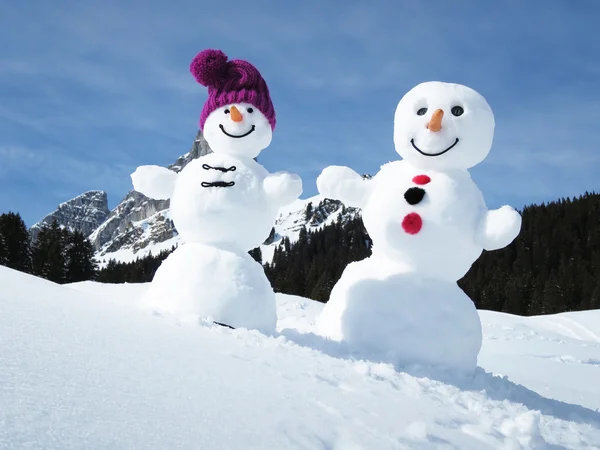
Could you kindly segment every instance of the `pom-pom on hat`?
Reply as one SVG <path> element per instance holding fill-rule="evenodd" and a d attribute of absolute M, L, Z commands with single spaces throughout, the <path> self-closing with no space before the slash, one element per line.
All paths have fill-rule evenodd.
<path fill-rule="evenodd" d="M 216 109 L 234 103 L 250 103 L 264 114 L 274 130 L 276 122 L 275 111 L 272 103 L 267 85 L 258 70 L 249 62 L 242 60 L 228 60 L 227 56 L 220 50 L 208 49 L 199 53 L 191 62 L 190 71 L 200 85 L 208 87 L 208 98 L 204 105 L 200 118 L 200 129 L 202 130 L 207 117 Z"/>

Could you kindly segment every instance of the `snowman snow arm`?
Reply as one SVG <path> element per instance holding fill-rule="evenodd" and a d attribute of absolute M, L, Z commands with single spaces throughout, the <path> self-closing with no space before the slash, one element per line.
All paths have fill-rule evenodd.
<path fill-rule="evenodd" d="M 510 206 L 506 205 L 498 209 L 486 211 L 480 222 L 477 234 L 477 243 L 486 250 L 490 251 L 500 249 L 509 245 L 518 235 L 520 231 L 522 218 L 520 214 Z"/>
<path fill-rule="evenodd" d="M 282 171 L 267 175 L 263 182 L 263 188 L 268 197 L 279 206 L 284 206 L 298 199 L 303 190 L 302 180 L 298 175 Z"/>
<path fill-rule="evenodd" d="M 320 194 L 330 199 L 339 200 L 347 206 L 353 207 L 364 208 L 370 194 L 372 186 L 372 181 L 363 177 L 348 167 L 340 166 L 329 166 L 323 170 L 317 179 L 317 187 Z"/>
<path fill-rule="evenodd" d="M 159 200 L 163 200 L 170 199 L 173 194 L 177 177 L 177 173 L 166 168 L 154 165 L 139 166 L 135 172 L 131 174 L 134 190 L 152 199 Z"/>

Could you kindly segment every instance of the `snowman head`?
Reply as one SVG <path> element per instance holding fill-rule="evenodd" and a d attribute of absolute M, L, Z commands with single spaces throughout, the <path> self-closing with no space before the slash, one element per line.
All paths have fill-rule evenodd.
<path fill-rule="evenodd" d="M 274 109 L 266 83 L 257 69 L 247 61 L 239 60 L 228 61 L 227 56 L 222 51 L 209 49 L 201 52 L 194 58 L 190 66 L 190 71 L 199 83 L 208 87 L 208 97 L 204 105 L 200 119 L 200 127 L 211 149 L 216 153 L 225 153 L 233 156 L 253 158 L 270 144 L 276 121 Z"/>
<path fill-rule="evenodd" d="M 272 139 L 272 129 L 268 120 L 260 110 L 251 104 L 247 103 L 233 103 L 233 104 L 220 107 L 211 112 L 204 123 L 203 134 L 212 150 L 217 153 L 225 153 L 237 157 L 245 157 L 254 158 L 265 148 L 269 145 Z"/>
<path fill-rule="evenodd" d="M 484 97 L 469 87 L 457 84 L 438 82 L 427 82 L 418 85 L 409 91 L 400 101 L 396 110 L 394 122 L 394 141 L 396 150 L 400 156 L 415 166 L 426 169 L 468 169 L 483 161 L 491 149 L 495 125 L 494 116 L 490 107 Z"/>

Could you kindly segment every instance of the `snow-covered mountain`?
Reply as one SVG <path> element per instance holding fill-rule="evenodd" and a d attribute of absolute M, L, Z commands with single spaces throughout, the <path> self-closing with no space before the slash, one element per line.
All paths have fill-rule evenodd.
<path fill-rule="evenodd" d="M 326 449 L 337 450 L 454 449 L 600 449 L 600 310 L 538 317 L 521 317 L 480 310 L 484 339 L 477 372 L 472 378 L 459 378 L 352 358 L 342 347 L 312 334 L 322 304 L 298 297 L 277 294 L 278 330 L 273 337 L 252 331 L 200 325 L 197 320 L 179 321 L 152 313 L 138 301 L 148 285 L 106 285 L 90 282 L 61 286 L 0 266 L 0 448 L 5 449 L 223 449 Z"/>
<path fill-rule="evenodd" d="M 122 261 L 127 261 L 164 248 L 170 248 L 177 242 L 177 233 L 170 218 L 169 208 L 170 200 L 154 200 L 132 190 L 125 197 L 110 213 L 106 220 L 89 236 L 96 249 L 99 260 L 106 261 L 111 258 Z M 179 172 L 192 160 L 212 152 L 202 133 L 198 131 L 190 151 L 177 159 L 168 169 Z M 168 245 L 164 245 L 164 241 L 173 241 Z M 145 249 L 142 253 L 138 252 Z"/>
<path fill-rule="evenodd" d="M 298 238 L 301 227 L 313 231 L 338 220 L 338 216 L 343 223 L 350 220 L 360 214 L 360 210 L 353 208 L 346 208 L 340 201 L 327 199 L 321 196 L 316 196 L 306 199 L 298 200 L 280 210 L 272 232 L 261 248 L 263 263 L 270 262 L 276 247 L 281 244 L 283 238 L 287 237 L 294 243 Z M 132 222 L 128 229 L 104 246 L 96 256 L 102 266 L 107 264 L 110 259 L 123 262 L 130 262 L 151 254 L 155 255 L 164 250 L 168 250 L 179 244 L 180 240 L 170 218 L 170 210 L 166 209 L 155 213 L 146 219 Z M 92 234 L 92 239 L 96 239 L 96 234 Z"/>
<path fill-rule="evenodd" d="M 49 225 L 55 220 L 59 225 L 69 229 L 81 231 L 84 235 L 88 236 L 102 224 L 106 220 L 109 215 L 108 202 L 106 192 L 94 190 L 82 194 L 66 202 L 60 204 L 56 210 L 45 217 L 39 222 L 33 225 L 30 230 L 32 238 L 35 241 L 40 230 L 44 225 Z"/>
<path fill-rule="evenodd" d="M 271 235 L 260 248 L 261 248 L 263 262 L 271 262 L 275 248 L 279 245 L 284 237 L 289 238 L 291 242 L 296 242 L 303 227 L 309 231 L 314 231 L 335 222 L 339 219 L 344 223 L 360 215 L 360 210 L 356 208 L 345 207 L 343 203 L 338 200 L 327 199 L 320 195 L 304 199 L 300 199 L 280 209 L 274 225 L 274 229 Z"/>
<path fill-rule="evenodd" d="M 168 200 L 152 200 L 132 189 L 112 211 L 108 210 L 106 194 L 99 191 L 93 191 L 82 195 L 61 205 L 58 210 L 41 221 L 50 223 L 54 218 L 61 225 L 80 230 L 90 239 L 97 251 L 97 258 L 102 266 L 112 259 L 123 262 L 129 262 L 138 258 L 170 249 L 179 244 L 179 237 L 171 219 Z M 284 207 L 279 211 L 272 234 L 261 247 L 264 262 L 271 262 L 275 247 L 287 236 L 292 242 L 297 240 L 301 228 L 315 230 L 336 221 L 341 214 L 341 221 L 350 220 L 361 212 L 354 208 L 347 208 L 339 201 L 326 199 L 320 195 L 306 199 L 298 200 Z M 179 173 L 190 161 L 213 152 L 199 130 L 190 151 L 180 157 L 168 168 Z M 87 199 L 88 209 L 75 207 L 84 204 Z M 101 197 L 102 202 L 95 202 L 96 197 Z M 32 233 L 40 229 L 37 223 Z M 95 198 L 91 193 L 97 193 Z"/>
<path fill-rule="evenodd" d="M 130 191 L 122 201 L 110 213 L 108 217 L 89 237 L 99 253 L 102 254 L 115 252 L 124 247 L 141 248 L 139 240 L 144 233 L 145 229 L 154 224 L 159 224 L 165 232 L 157 234 L 164 240 L 172 237 L 174 232 L 172 224 L 164 216 L 169 207 L 169 200 L 156 200 L 150 199 L 135 191 Z"/>

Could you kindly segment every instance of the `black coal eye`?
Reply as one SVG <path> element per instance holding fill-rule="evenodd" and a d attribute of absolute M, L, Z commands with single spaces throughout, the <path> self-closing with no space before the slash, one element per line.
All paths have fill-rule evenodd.
<path fill-rule="evenodd" d="M 427 112 L 427 108 L 421 108 L 417 111 L 417 115 L 421 116 L 425 114 Z"/>
<path fill-rule="evenodd" d="M 451 110 L 452 114 L 457 117 L 462 115 L 464 113 L 464 109 L 462 107 L 458 106 L 454 106 Z"/>
<path fill-rule="evenodd" d="M 225 114 L 229 114 L 230 112 L 230 110 L 229 109 L 225 109 L 224 112 Z"/>
<path fill-rule="evenodd" d="M 254 109 L 253 111 L 253 108 L 249 107 L 248 109 L 247 107 L 247 112 L 249 113 L 253 113 Z"/>

